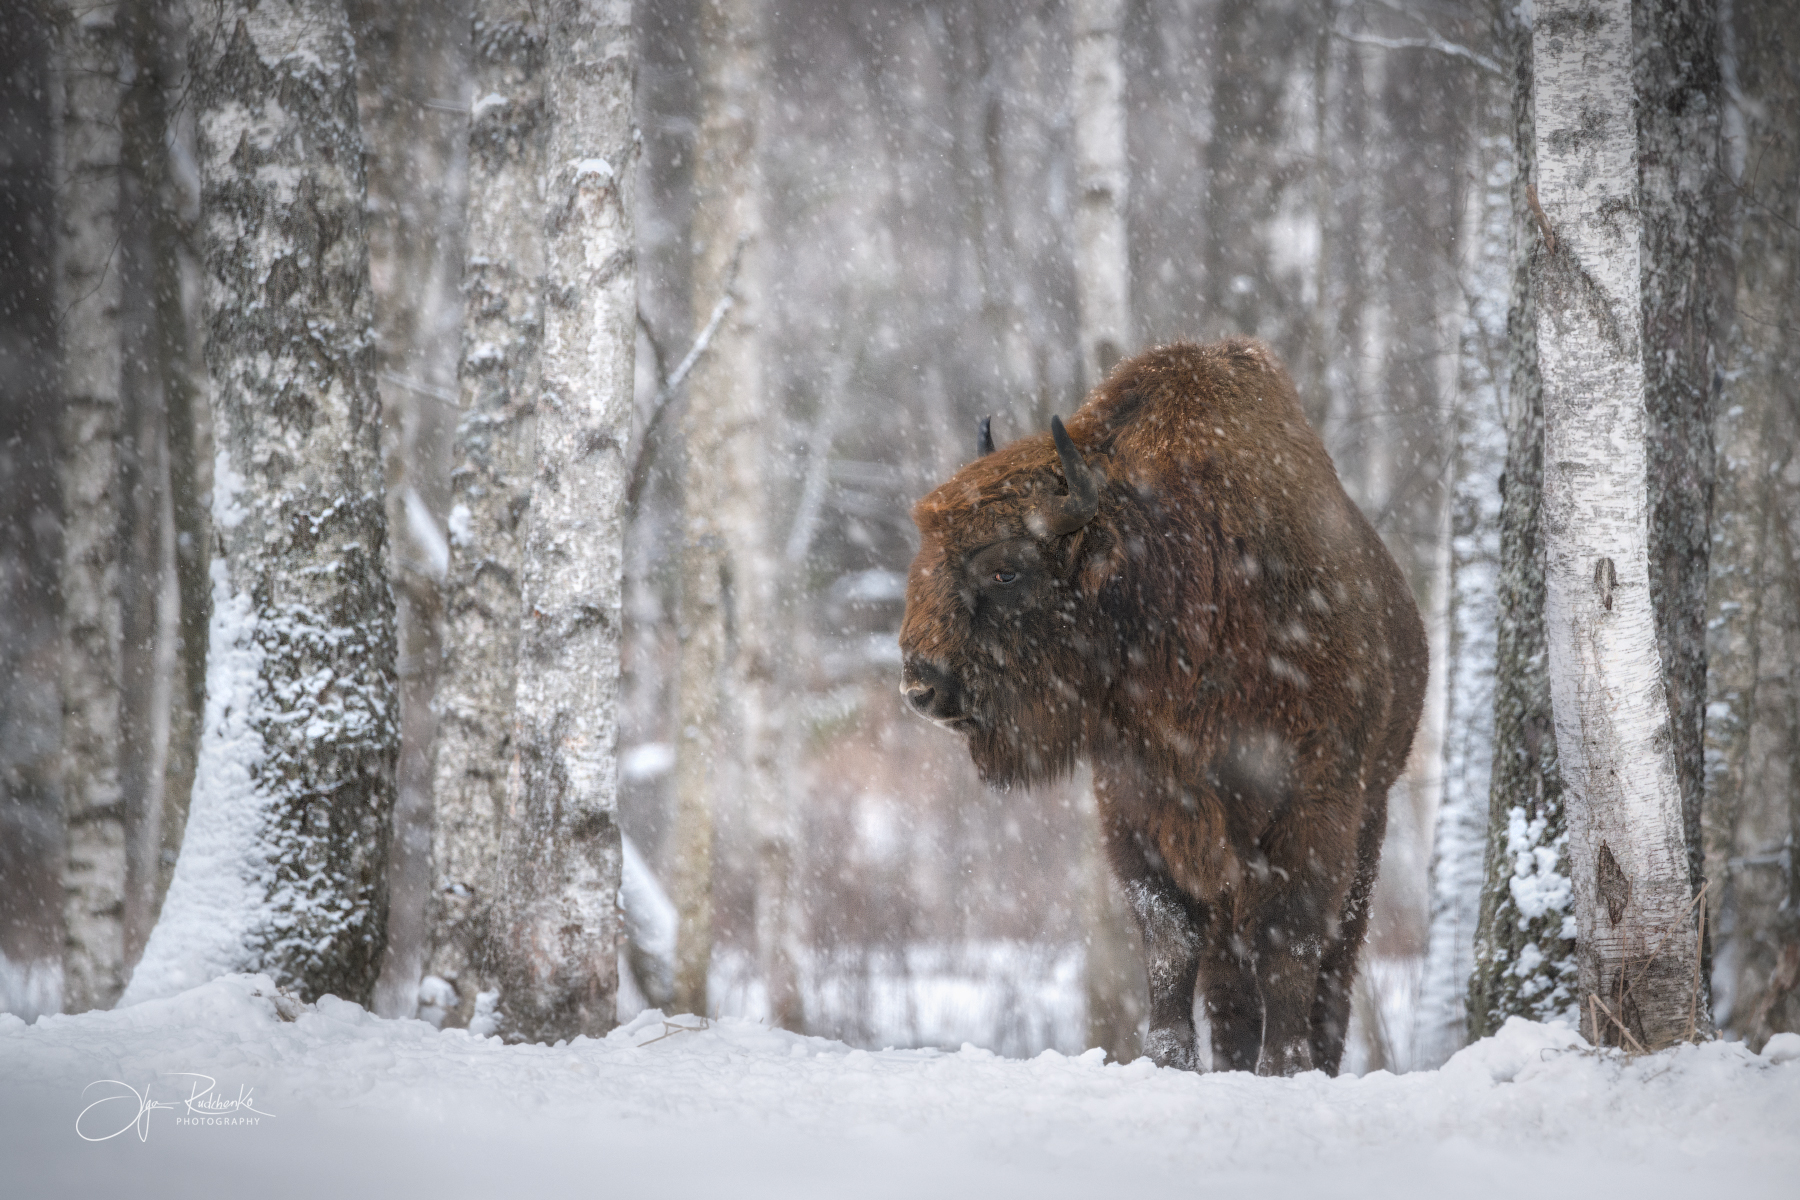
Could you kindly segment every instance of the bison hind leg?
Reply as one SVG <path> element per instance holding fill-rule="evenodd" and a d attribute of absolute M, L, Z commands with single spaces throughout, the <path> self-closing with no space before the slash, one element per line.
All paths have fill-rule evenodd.
<path fill-rule="evenodd" d="M 1354 981 L 1369 920 L 1371 901 L 1379 863 L 1380 841 L 1385 828 L 1385 810 L 1366 820 L 1359 838 L 1359 858 L 1357 875 L 1345 898 L 1336 935 L 1323 950 L 1311 1017 L 1311 1046 L 1314 1065 L 1334 1078 L 1339 1072 L 1349 1022 Z"/>
<path fill-rule="evenodd" d="M 1228 921 L 1217 920 L 1210 931 L 1201 973 L 1201 983 L 1213 1046 L 1213 1070 L 1255 1072 L 1262 1041 L 1263 1011 L 1252 958 L 1240 952 Z"/>

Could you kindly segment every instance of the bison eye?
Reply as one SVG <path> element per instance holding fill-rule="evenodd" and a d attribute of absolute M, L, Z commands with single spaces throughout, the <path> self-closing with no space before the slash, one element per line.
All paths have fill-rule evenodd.
<path fill-rule="evenodd" d="M 1009 584 L 1017 578 L 1017 572 L 1006 571 L 1002 570 L 994 573 L 993 578 L 996 583 L 1005 584 Z"/>

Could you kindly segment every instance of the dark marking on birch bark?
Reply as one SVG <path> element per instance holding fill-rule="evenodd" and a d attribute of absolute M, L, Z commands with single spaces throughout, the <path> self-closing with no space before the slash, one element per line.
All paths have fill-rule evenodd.
<path fill-rule="evenodd" d="M 1606 907 L 1610 923 L 1616 925 L 1620 922 L 1632 899 L 1632 885 L 1607 843 L 1603 842 L 1599 852 L 1596 872 L 1597 890 Z"/>
<path fill-rule="evenodd" d="M 1600 597 L 1603 608 L 1610 612 L 1613 607 L 1613 599 L 1617 584 L 1616 566 L 1610 557 L 1602 557 L 1596 562 L 1594 574 L 1594 587 Z"/>

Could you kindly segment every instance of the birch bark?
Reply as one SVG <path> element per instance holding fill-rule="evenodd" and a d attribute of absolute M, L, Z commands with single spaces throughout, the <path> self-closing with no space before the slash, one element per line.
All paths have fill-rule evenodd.
<path fill-rule="evenodd" d="M 518 783 L 514 722 L 526 517 L 531 501 L 531 472 L 543 321 L 541 285 L 545 259 L 542 177 L 545 162 L 544 33 L 533 8 L 521 0 L 480 0 L 473 18 L 468 200 L 465 219 L 464 315 L 459 383 L 460 412 L 452 447 L 449 571 L 444 586 L 446 623 L 439 689 L 427 954 L 421 1016 L 464 1028 L 476 1017 L 478 997 L 496 990 L 490 957 L 502 822 Z"/>
<path fill-rule="evenodd" d="M 1683 824 L 1681 795 L 1650 591 L 1645 398 L 1639 262 L 1641 236 L 1630 0 L 1554 0 L 1537 7 L 1533 32 L 1537 168 L 1549 246 L 1534 284 L 1545 409 L 1546 628 L 1557 737 L 1568 787 L 1570 836 L 1584 1028 L 1592 1041 L 1656 1050 L 1711 1027 L 1697 984 L 1699 944 Z"/>
<path fill-rule="evenodd" d="M 774 552 L 763 518 L 762 481 L 765 459 L 757 258 L 761 221 L 757 144 L 764 47 L 763 6 L 756 0 L 704 0 L 700 11 L 699 125 L 695 148 L 692 297 L 695 329 L 702 328 L 730 279 L 733 306 L 690 376 L 688 407 L 684 420 L 685 458 L 674 848 L 670 884 L 679 915 L 674 1007 L 705 1015 L 713 928 L 713 838 L 716 799 L 739 768 L 759 841 L 759 927 L 779 931 L 786 919 L 765 906 L 785 901 L 778 874 L 791 869 L 791 846 L 783 844 L 773 755 L 780 733 L 769 687 L 775 677 L 773 612 Z M 792 1022 L 799 993 L 786 975 L 766 980 L 777 1021 Z M 773 955 L 761 966 L 786 971 Z"/>
<path fill-rule="evenodd" d="M 352 41 L 341 0 L 276 5 L 197 0 L 190 9 L 193 100 L 197 107 L 206 252 L 207 359 L 218 426 L 212 509 L 216 538 L 205 725 L 190 818 L 169 896 L 122 1003 L 168 996 L 231 970 L 265 971 L 309 1000 L 328 992 L 367 1003 L 381 961 L 386 905 L 384 878 L 397 744 L 393 610 L 385 578 L 378 400 L 374 388 L 360 134 L 355 103 Z"/>
<path fill-rule="evenodd" d="M 504 928 L 495 947 L 501 1029 L 510 1040 L 541 1041 L 603 1033 L 615 1023 L 621 854 L 616 820 L 618 696 L 622 618 L 623 502 L 632 407 L 636 280 L 632 234 L 632 173 L 636 150 L 631 118 L 634 60 L 629 0 L 560 0 L 539 8 L 544 24 L 544 108 L 548 128 L 544 169 L 545 262 L 540 390 L 537 397 L 536 442 L 521 588 L 522 618 L 515 714 L 520 787 L 503 827 L 499 872 Z"/>
<path fill-rule="evenodd" d="M 62 789 L 66 820 L 66 848 L 63 871 L 64 1009 L 70 1013 L 111 1007 L 125 986 L 126 800 L 121 784 L 121 709 L 124 657 L 120 570 L 125 518 L 119 444 L 124 428 L 121 234 L 121 60 L 124 54 L 119 6 L 57 5 L 57 81 L 59 85 L 56 309 L 60 315 L 63 389 L 61 477 L 62 511 Z"/>

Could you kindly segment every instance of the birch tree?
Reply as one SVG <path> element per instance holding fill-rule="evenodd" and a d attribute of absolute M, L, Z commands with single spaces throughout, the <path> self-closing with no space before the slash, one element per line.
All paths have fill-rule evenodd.
<path fill-rule="evenodd" d="M 167 996 L 234 969 L 264 971 L 309 999 L 328 992 L 367 1002 L 380 965 L 385 923 L 385 867 L 397 745 L 393 610 L 384 572 L 385 537 L 363 203 L 363 150 L 357 118 L 352 40 L 341 0 L 299 0 L 291 6 L 198 0 L 190 7 L 192 95 L 197 111 L 205 241 L 207 358 L 217 430 L 212 500 L 215 552 L 204 731 L 190 817 L 168 898 L 122 1003 Z"/>
<path fill-rule="evenodd" d="M 518 783 L 514 719 L 526 521 L 530 503 L 535 410 L 539 390 L 545 233 L 541 184 L 546 154 L 543 79 L 547 49 L 535 9 L 521 0 L 480 0 L 473 17 L 468 199 L 465 220 L 464 322 L 459 377 L 460 410 L 452 450 L 449 569 L 446 581 L 444 655 L 435 703 L 439 713 L 433 791 L 432 876 L 421 1014 L 457 1028 L 476 1018 L 478 999 L 488 993 L 481 1031 L 491 1033 L 495 986 L 490 951 L 502 822 Z"/>
<path fill-rule="evenodd" d="M 1546 253 L 1534 283 L 1545 412 L 1544 509 L 1548 658 L 1558 745 L 1568 787 L 1569 847 L 1574 890 L 1584 1028 L 1592 1041 L 1655 1050 L 1711 1027 L 1699 984 L 1699 935 L 1684 832 L 1681 792 L 1650 591 L 1645 384 L 1639 262 L 1643 214 L 1638 200 L 1631 16 L 1629 0 L 1557 0 L 1537 7 L 1533 32 L 1536 155 Z"/>
<path fill-rule="evenodd" d="M 695 329 L 704 328 L 712 308 L 727 292 L 733 305 L 689 377 L 685 421 L 684 525 L 680 577 L 681 644 L 677 691 L 676 803 L 671 888 L 679 916 L 674 1006 L 704 1015 L 713 932 L 712 900 L 714 804 L 741 762 L 751 816 L 759 821 L 759 902 L 782 901 L 770 872 L 786 871 L 792 855 L 771 819 L 780 801 L 773 757 L 780 735 L 770 684 L 775 680 L 773 608 L 776 560 L 762 516 L 764 461 L 757 263 L 761 197 L 756 159 L 764 32 L 759 0 L 702 0 L 699 23 L 699 120 L 695 151 L 692 285 Z M 784 978 L 768 981 L 777 1021 L 793 1021 L 798 987 Z M 757 920 L 779 929 L 781 916 L 763 910 Z"/>
<path fill-rule="evenodd" d="M 617 716 L 622 618 L 623 499 L 628 479 L 636 307 L 631 185 L 635 145 L 632 116 L 634 58 L 629 0 L 559 0 L 543 7 L 545 112 L 543 337 L 531 491 L 521 583 L 522 612 L 515 708 L 520 785 L 503 827 L 499 871 L 503 927 L 494 947 L 502 1032 L 511 1040 L 539 1041 L 603 1033 L 614 1024 L 619 938 L 620 845 L 617 824 Z"/>
<path fill-rule="evenodd" d="M 1500 554 L 1497 596 L 1492 763 L 1490 776 L 1484 873 L 1467 1006 L 1468 1037 L 1475 1039 L 1495 1033 L 1511 1014 L 1541 1021 L 1572 1014 L 1575 1000 L 1574 919 L 1562 785 L 1546 661 L 1542 511 L 1543 449 L 1543 396 L 1539 365 L 1536 304 L 1531 285 L 1535 259 L 1544 251 L 1527 199 L 1536 184 L 1532 30 L 1517 10 L 1503 5 L 1495 20 L 1512 80 L 1513 173 L 1510 184 L 1510 272 L 1505 361 L 1505 462 L 1501 477 Z"/>
<path fill-rule="evenodd" d="M 1130 327 L 1130 268 L 1127 229 L 1128 177 L 1124 74 L 1119 45 L 1124 6 L 1121 0 L 1081 0 L 1072 7 L 1076 194 L 1075 232 L 1076 268 L 1082 372 L 1086 387 L 1097 387 L 1132 346 Z M 1141 966 L 1131 953 L 1133 942 L 1106 856 L 1089 774 L 1084 770 L 1075 778 L 1082 835 L 1088 1045 L 1104 1047 L 1115 1061 L 1131 1061 L 1139 1055 L 1138 1026 L 1148 1006 L 1136 993 Z"/>
<path fill-rule="evenodd" d="M 1466 305 L 1458 346 L 1458 383 L 1451 422 L 1452 476 L 1447 553 L 1448 645 L 1441 671 L 1446 675 L 1442 798 L 1436 819 L 1430 876 L 1431 915 L 1419 1006 L 1415 1068 L 1439 1065 L 1463 1045 L 1468 1037 L 1467 998 L 1482 891 L 1493 748 L 1494 663 L 1499 565 L 1499 477 L 1506 449 L 1502 412 L 1508 295 L 1508 240 L 1513 163 L 1509 136 L 1486 132 L 1475 140 L 1468 159 L 1474 185 L 1465 200 L 1461 268 Z M 1490 125 L 1503 129 L 1511 110 L 1504 88 L 1485 84 L 1482 107 L 1494 109 Z"/>
<path fill-rule="evenodd" d="M 62 707 L 62 795 L 65 809 L 63 1007 L 70 1013 L 112 1007 L 126 982 L 124 921 L 127 887 L 127 803 L 121 781 L 124 654 L 120 575 L 124 510 L 119 445 L 125 425 L 121 211 L 121 5 L 56 6 L 58 114 L 56 279 L 62 361 Z"/>

